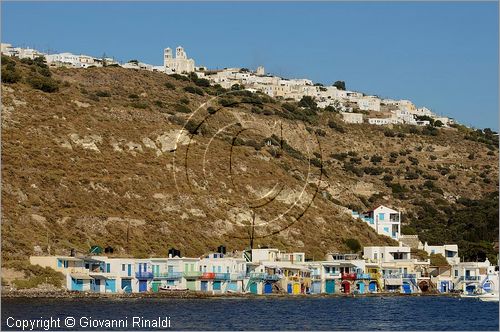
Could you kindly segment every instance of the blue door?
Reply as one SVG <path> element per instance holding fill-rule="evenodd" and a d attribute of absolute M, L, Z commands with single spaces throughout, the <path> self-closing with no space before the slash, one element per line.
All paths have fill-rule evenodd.
<path fill-rule="evenodd" d="M 71 290 L 78 291 L 83 291 L 83 280 L 79 279 L 76 279 L 72 278 Z"/>
<path fill-rule="evenodd" d="M 448 288 L 449 284 L 448 286 L 448 281 L 441 281 L 441 287 L 440 291 L 443 293 L 448 292 L 449 290 Z"/>
<path fill-rule="evenodd" d="M 101 284 L 100 279 L 95 279 L 94 278 L 93 287 L 92 291 L 95 292 L 100 292 L 100 286 Z"/>
<path fill-rule="evenodd" d="M 106 292 L 112 292 L 112 293 L 116 291 L 116 280 L 112 279 L 107 279 L 105 282 L 105 288 Z"/>
<path fill-rule="evenodd" d="M 147 292 L 147 280 L 139 280 L 139 292 Z"/>
<path fill-rule="evenodd" d="M 412 293 L 411 292 L 411 287 L 409 283 L 407 282 L 403 282 L 403 293 L 408 294 Z"/>
<path fill-rule="evenodd" d="M 288 284 L 287 287 L 287 292 L 290 294 L 292 294 L 292 284 Z"/>
<path fill-rule="evenodd" d="M 326 292 L 326 293 L 331 294 L 333 294 L 335 291 L 335 281 L 333 280 L 326 280 L 326 286 L 325 284 Z"/>
<path fill-rule="evenodd" d="M 377 290 L 377 285 L 375 281 L 371 281 L 369 284 L 369 292 L 376 292 Z"/>
<path fill-rule="evenodd" d="M 129 293 L 133 292 L 132 291 L 132 288 L 131 279 L 122 279 L 121 282 L 121 288 L 124 292 Z"/>
<path fill-rule="evenodd" d="M 208 281 L 201 281 L 201 291 L 208 291 Z"/>
<path fill-rule="evenodd" d="M 270 283 L 266 283 L 264 286 L 264 292 L 265 294 L 269 294 L 272 293 L 272 284 Z"/>
<path fill-rule="evenodd" d="M 214 281 L 213 284 L 213 290 L 215 290 L 220 291 L 221 289 L 221 281 Z"/>

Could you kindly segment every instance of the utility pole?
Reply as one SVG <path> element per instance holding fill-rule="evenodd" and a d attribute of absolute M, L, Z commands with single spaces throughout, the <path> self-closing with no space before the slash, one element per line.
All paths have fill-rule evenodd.
<path fill-rule="evenodd" d="M 252 251 L 253 247 L 254 239 L 255 221 L 255 212 L 256 211 L 252 210 L 252 220 L 250 236 L 250 248 Z"/>

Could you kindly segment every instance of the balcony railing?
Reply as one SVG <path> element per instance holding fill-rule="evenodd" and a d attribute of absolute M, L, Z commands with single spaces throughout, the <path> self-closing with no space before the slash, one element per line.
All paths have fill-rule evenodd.
<path fill-rule="evenodd" d="M 480 280 L 480 276 L 461 276 L 459 279 L 459 281 L 478 281 Z"/>
<path fill-rule="evenodd" d="M 251 273 L 250 272 L 249 277 L 253 279 L 266 280 L 279 280 L 280 278 L 280 276 L 275 274 L 261 273 Z"/>
<path fill-rule="evenodd" d="M 390 274 L 384 274 L 383 277 L 385 279 L 396 279 L 401 278 L 401 274 L 397 273 L 394 273 Z"/>
<path fill-rule="evenodd" d="M 355 275 L 358 280 L 366 280 L 371 279 L 371 277 L 369 273 L 359 273 Z"/>
<path fill-rule="evenodd" d="M 402 278 L 409 279 L 413 279 L 417 278 L 417 274 L 404 274 L 403 273 Z"/>
<path fill-rule="evenodd" d="M 215 276 L 216 274 L 212 272 L 205 272 L 201 274 L 201 279 L 215 279 Z"/>
<path fill-rule="evenodd" d="M 178 279 L 183 277 L 183 273 L 181 272 L 170 272 L 166 273 L 154 273 L 154 278 L 171 279 Z"/>
<path fill-rule="evenodd" d="M 242 272 L 238 273 L 231 273 L 230 275 L 230 279 L 233 280 L 241 280 L 245 279 L 246 275 L 246 273 L 245 272 Z"/>
<path fill-rule="evenodd" d="M 214 279 L 219 280 L 229 280 L 230 278 L 230 273 L 215 273 L 215 275 Z"/>
<path fill-rule="evenodd" d="M 342 273 L 341 276 L 342 279 L 347 280 L 356 280 L 356 273 Z"/>
<path fill-rule="evenodd" d="M 154 275 L 153 276 L 153 272 L 141 271 L 140 272 L 136 272 L 135 275 L 137 279 L 153 279 Z"/>
<path fill-rule="evenodd" d="M 201 272 L 197 271 L 185 271 L 183 274 L 185 278 L 197 278 L 201 276 Z"/>

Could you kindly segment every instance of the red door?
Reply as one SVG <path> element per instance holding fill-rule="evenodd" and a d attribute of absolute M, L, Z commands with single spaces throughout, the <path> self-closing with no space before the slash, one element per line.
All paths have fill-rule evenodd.
<path fill-rule="evenodd" d="M 350 293 L 350 283 L 348 281 L 344 281 L 343 283 L 344 289 L 344 293 Z"/>

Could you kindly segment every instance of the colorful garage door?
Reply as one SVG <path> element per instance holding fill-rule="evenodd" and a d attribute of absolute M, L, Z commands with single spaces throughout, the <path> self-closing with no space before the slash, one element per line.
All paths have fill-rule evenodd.
<path fill-rule="evenodd" d="M 208 281 L 201 281 L 201 291 L 208 291 Z"/>
<path fill-rule="evenodd" d="M 345 293 L 350 293 L 350 283 L 348 281 L 344 281 L 343 283 L 342 281 L 343 291 Z"/>
<path fill-rule="evenodd" d="M 190 290 L 195 291 L 196 289 L 196 281 L 194 280 L 187 280 L 187 286 L 188 290 Z"/>
<path fill-rule="evenodd" d="M 121 288 L 124 292 L 129 293 L 133 292 L 132 291 L 132 288 L 131 279 L 122 279 L 121 282 Z"/>
<path fill-rule="evenodd" d="M 114 279 L 107 279 L 105 282 L 105 288 L 106 292 L 112 292 L 112 293 L 116 291 L 116 280 Z"/>
<path fill-rule="evenodd" d="M 376 292 L 377 290 L 377 285 L 375 281 L 371 281 L 369 284 L 369 291 L 372 292 Z"/>
<path fill-rule="evenodd" d="M 218 291 L 222 290 L 221 289 L 221 281 L 214 281 L 213 284 L 213 290 Z"/>
<path fill-rule="evenodd" d="M 300 294 L 301 292 L 301 285 L 298 283 L 294 283 L 293 286 L 293 294 Z"/>
<path fill-rule="evenodd" d="M 147 280 L 139 280 L 139 292 L 147 292 Z"/>
<path fill-rule="evenodd" d="M 95 292 L 100 292 L 100 290 L 101 280 L 96 278 L 96 279 L 93 280 L 92 287 L 92 291 Z"/>
<path fill-rule="evenodd" d="M 253 282 L 252 284 L 251 282 L 249 289 L 250 287 L 250 292 L 253 294 L 257 294 L 257 283 Z"/>
<path fill-rule="evenodd" d="M 357 285 L 357 289 L 360 294 L 363 294 L 365 291 L 365 284 L 363 282 L 359 282 Z"/>
<path fill-rule="evenodd" d="M 335 291 L 335 281 L 333 280 L 327 280 L 326 283 L 325 287 L 326 289 L 326 293 L 331 294 L 333 294 Z"/>
<path fill-rule="evenodd" d="M 83 280 L 81 279 L 76 279 L 72 278 L 71 280 L 72 280 L 71 286 L 71 290 L 78 291 L 83 291 Z"/>
<path fill-rule="evenodd" d="M 265 294 L 269 294 L 272 293 L 272 284 L 270 283 L 266 283 L 264 286 L 264 292 Z"/>
<path fill-rule="evenodd" d="M 321 282 L 319 281 L 314 281 L 316 282 L 312 282 L 311 287 L 311 293 L 316 294 L 322 293 L 321 292 Z"/>
<path fill-rule="evenodd" d="M 228 285 L 227 289 L 231 291 L 233 291 L 237 292 L 238 290 L 238 285 L 236 281 L 231 281 Z"/>
<path fill-rule="evenodd" d="M 403 282 L 403 293 L 410 294 L 411 292 L 411 287 L 409 283 L 407 282 Z"/>

